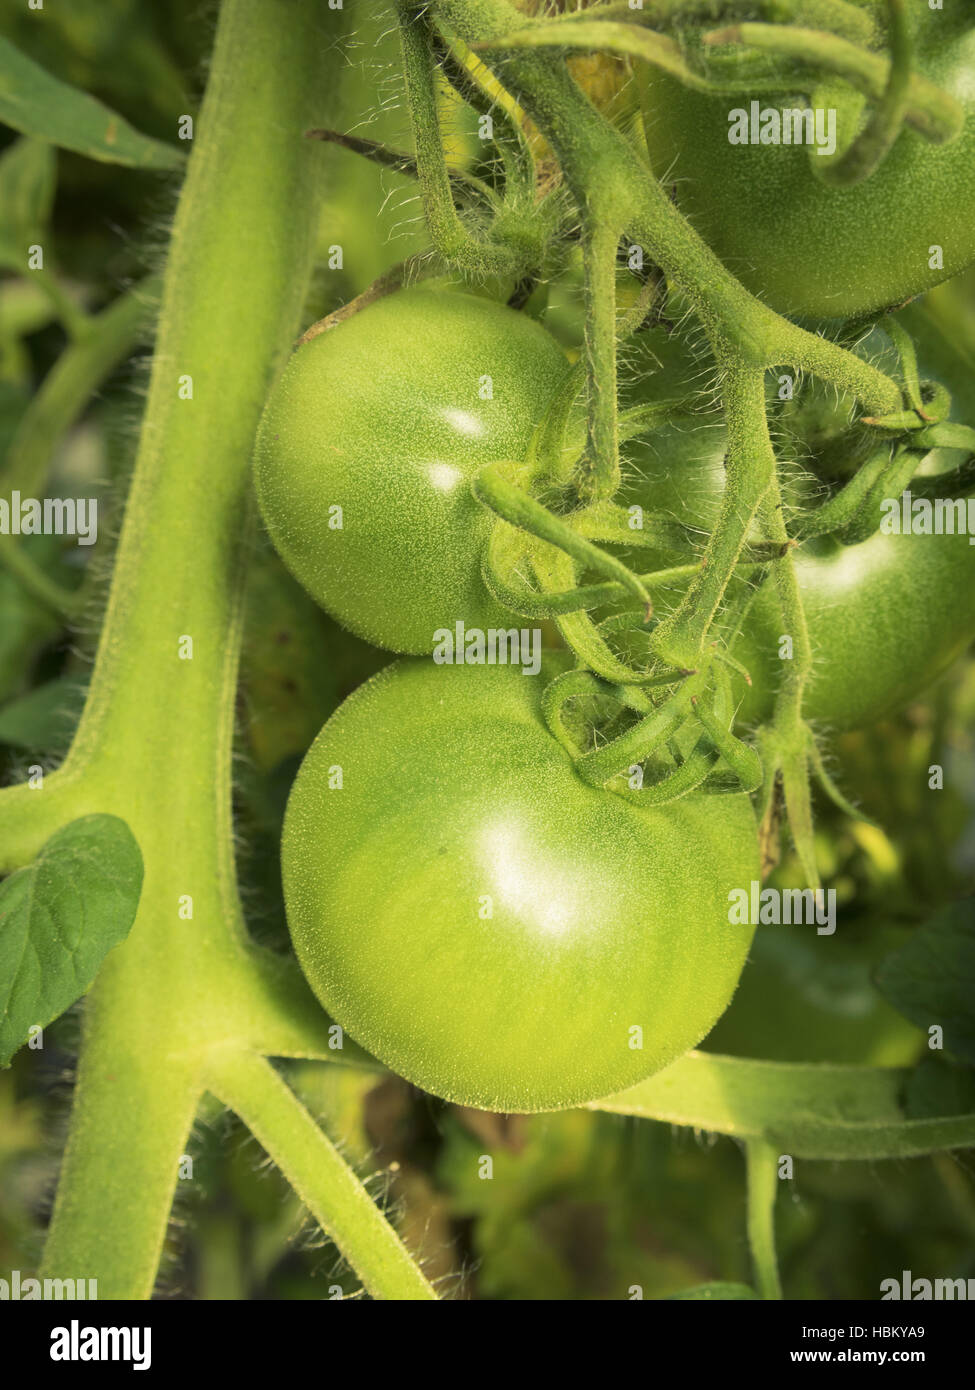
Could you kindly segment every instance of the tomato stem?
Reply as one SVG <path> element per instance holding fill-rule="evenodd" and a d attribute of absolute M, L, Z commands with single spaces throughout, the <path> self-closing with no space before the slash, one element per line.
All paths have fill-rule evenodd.
<path fill-rule="evenodd" d="M 705 34 L 704 42 L 713 46 L 736 43 L 777 55 L 839 77 L 874 101 L 882 101 L 890 80 L 891 61 L 843 38 L 814 28 L 745 22 L 730 29 Z M 964 115 L 958 102 L 935 84 L 916 74 L 912 74 L 907 85 L 904 120 L 932 143 L 944 143 L 956 137 L 961 131 Z"/>
<path fill-rule="evenodd" d="M 747 1229 L 758 1291 L 762 1298 L 768 1300 L 781 1300 L 782 1294 L 776 1252 L 774 1228 L 774 1209 L 777 1192 L 778 1174 L 778 1155 L 775 1147 L 760 1139 L 749 1139 L 745 1145 L 747 1184 Z"/>
<path fill-rule="evenodd" d="M 677 666 L 692 666 L 702 649 L 728 585 L 745 548 L 747 536 L 762 501 L 774 480 L 776 463 L 767 425 L 763 370 L 740 365 L 729 356 L 724 367 L 721 386 L 728 433 L 728 451 L 726 459 L 726 482 L 720 512 L 698 573 L 677 609 L 659 625 L 653 636 L 653 648 L 659 656 Z M 783 535 L 770 537 L 774 542 L 788 542 L 783 526 Z"/>
<path fill-rule="evenodd" d="M 62 1278 L 83 1270 L 108 1298 L 150 1297 L 184 1150 L 211 1056 L 260 1046 L 314 1057 L 326 1053 L 324 1018 L 294 965 L 282 969 L 248 940 L 237 884 L 232 813 L 232 756 L 245 568 L 252 531 L 250 458 L 263 400 L 292 338 L 311 275 L 320 188 L 320 149 L 299 137 L 311 117 L 328 117 L 332 95 L 319 56 L 345 34 L 346 17 L 305 0 L 289 5 L 288 22 L 262 0 L 223 0 L 208 84 L 172 230 L 146 411 L 96 660 L 82 720 L 65 764 L 36 788 L 26 785 L 0 791 L 0 865 L 11 869 L 29 860 L 60 825 L 92 810 L 117 814 L 130 826 L 142 850 L 146 880 L 130 937 L 107 956 L 88 999 L 72 1122 L 45 1253 L 45 1272 Z M 355 1257 L 382 1271 L 393 1236 L 374 1207 L 349 1234 Z M 317 1176 L 313 1207 L 325 1210 L 325 1186 L 340 1209 L 355 1179 L 336 1156 Z M 305 1120 L 279 1103 L 282 1147 L 310 1148 Z M 403 1270 L 399 1287 L 424 1288 L 422 1274 Z"/>
<path fill-rule="evenodd" d="M 612 497 L 620 487 L 620 473 L 617 398 L 616 256 L 621 229 L 609 218 L 601 217 L 598 202 L 589 212 L 583 248 L 586 292 L 585 336 L 587 381 L 587 448 L 578 466 L 577 485 L 580 497 L 586 501 Z"/>
<path fill-rule="evenodd" d="M 506 476 L 505 465 L 491 464 L 482 468 L 470 484 L 475 497 L 487 508 L 508 523 L 562 550 L 580 564 L 617 582 L 633 597 L 644 606 L 648 617 L 652 609 L 650 595 L 640 579 L 621 561 L 587 540 L 565 520 L 557 516 Z"/>
<path fill-rule="evenodd" d="M 206 1088 L 238 1115 L 280 1169 L 309 1211 L 351 1261 L 366 1289 L 377 1299 L 436 1300 L 437 1294 L 360 1181 L 296 1095 L 266 1059 L 235 1051 L 212 1056 L 205 1075 Z"/>
<path fill-rule="evenodd" d="M 555 150 L 567 184 L 586 226 L 597 213 L 603 223 L 623 228 L 644 251 L 645 258 L 659 266 L 671 284 L 684 293 L 704 325 L 715 351 L 733 349 L 743 364 L 770 368 L 785 363 L 810 371 L 858 397 L 870 409 L 884 414 L 900 407 L 900 390 L 883 372 L 828 339 L 790 323 L 748 293 L 680 213 L 668 193 L 627 140 L 593 106 L 573 80 L 558 52 L 505 50 L 504 39 L 524 20 L 507 0 L 434 0 L 430 10 L 453 27 L 468 44 L 479 43 Z M 594 248 L 587 274 L 605 274 Z M 416 13 L 417 0 L 399 0 L 404 12 Z M 604 338 L 597 334 L 596 352 L 605 353 Z"/>
<path fill-rule="evenodd" d="M 901 131 L 909 107 L 913 46 L 904 0 L 886 0 L 890 29 L 890 64 L 884 90 L 869 121 L 845 151 L 837 159 L 822 161 L 812 156 L 810 164 L 817 176 L 831 186 L 852 186 L 870 176 L 885 158 Z"/>
<path fill-rule="evenodd" d="M 397 7 L 408 98 L 416 147 L 416 166 L 430 238 L 439 255 L 468 278 L 475 280 L 491 274 L 520 279 L 538 263 L 542 240 L 515 234 L 505 241 L 475 236 L 461 220 L 456 209 L 450 173 L 446 163 L 440 123 L 433 57 L 434 32 L 426 16 L 405 0 L 398 0 Z"/>

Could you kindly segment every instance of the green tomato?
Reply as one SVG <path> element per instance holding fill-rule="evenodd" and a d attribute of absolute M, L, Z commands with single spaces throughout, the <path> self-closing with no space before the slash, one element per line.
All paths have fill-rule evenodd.
<path fill-rule="evenodd" d="M 360 688 L 325 725 L 300 768 L 287 809 L 283 841 L 283 878 L 290 933 L 305 974 L 323 1006 L 356 1041 L 414 1084 L 454 1102 L 508 1113 L 559 1109 L 624 1089 L 654 1073 L 700 1041 L 729 1002 L 746 957 L 753 930 L 728 923 L 729 892 L 759 878 L 754 816 L 747 797 L 692 795 L 663 808 L 646 808 L 584 783 L 539 717 L 544 678 L 566 668 L 565 657 L 551 655 L 536 678 L 506 666 L 444 666 L 418 661 L 398 661 Z"/>
<path fill-rule="evenodd" d="M 975 552 L 964 535 L 875 535 L 860 545 L 845 547 L 830 539 L 806 543 L 794 558 L 814 654 L 814 666 L 804 702 L 805 716 L 843 730 L 862 726 L 896 710 L 931 684 L 975 638 Z M 755 602 L 735 654 L 749 670 L 754 684 L 745 694 L 740 716 L 753 721 L 768 717 L 782 670 L 780 651 L 781 619 L 771 583 L 766 584 Z"/>
<path fill-rule="evenodd" d="M 318 603 L 355 634 L 393 652 L 431 653 L 437 631 L 461 622 L 475 628 L 510 625 L 511 615 L 494 602 L 481 580 L 481 558 L 493 520 L 469 491 L 470 478 L 486 463 L 524 458 L 533 433 L 568 367 L 561 349 L 538 323 L 499 304 L 473 296 L 415 288 L 390 295 L 297 349 L 269 399 L 258 438 L 255 463 L 258 498 L 273 543 L 293 574 Z"/>
<path fill-rule="evenodd" d="M 806 542 L 793 554 L 816 664 L 803 701 L 806 716 L 839 730 L 863 726 L 893 711 L 928 687 L 975 638 L 975 550 L 966 535 L 878 534 L 861 544 L 847 547 L 830 538 Z M 725 431 L 719 413 L 668 424 L 627 445 L 627 475 L 618 501 L 682 522 L 697 539 L 698 554 L 715 523 L 724 486 Z M 752 686 L 738 685 L 742 719 L 758 722 L 769 717 L 784 667 L 780 647 L 782 623 L 773 581 L 769 578 L 753 602 L 734 654 L 752 674 Z M 918 305 L 898 315 L 916 342 L 922 377 L 936 377 L 952 391 L 952 417 L 975 425 L 972 364 L 926 305 Z M 836 433 L 805 441 L 802 397 L 790 426 L 800 432 L 795 448 L 813 470 L 821 466 L 831 450 L 832 466 L 842 474 L 848 465 L 843 449 L 849 422 L 845 402 L 824 413 L 827 421 L 835 415 Z M 643 400 L 681 396 L 687 370 L 659 334 L 646 335 L 648 351 L 663 361 L 662 371 L 633 387 Z M 632 567 L 644 572 L 686 561 L 688 556 L 632 550 L 625 557 Z M 896 371 L 888 338 L 876 331 L 862 341 L 858 350 L 890 371 Z M 814 473 L 788 476 L 793 501 L 816 504 L 820 485 Z M 955 467 L 964 455 L 936 449 L 923 463 L 921 472 L 937 472 Z M 655 604 L 662 613 L 681 596 L 681 586 L 656 591 Z M 811 398 L 810 418 L 817 421 L 816 397 Z M 700 363 L 697 374 L 707 380 L 707 365 Z"/>
<path fill-rule="evenodd" d="M 734 109 L 751 110 L 751 96 L 715 96 L 696 91 L 657 71 L 647 72 L 642 99 L 645 131 L 652 167 L 675 190 L 681 209 L 730 270 L 752 291 L 778 311 L 821 318 L 843 317 L 899 304 L 959 272 L 975 260 L 975 33 L 970 15 L 916 5 L 915 69 L 959 101 L 966 115 L 962 133 L 950 143 L 934 145 L 906 126 L 877 172 L 848 189 L 827 186 L 812 171 L 811 162 L 819 158 L 807 145 L 733 144 L 729 142 L 729 113 Z M 780 92 L 762 93 L 759 108 L 839 107 L 840 115 L 851 100 L 825 88 L 807 100 L 786 86 Z"/>
<path fill-rule="evenodd" d="M 975 550 L 966 535 L 876 534 L 859 545 L 845 546 L 830 538 L 804 542 L 793 556 L 815 661 L 803 704 L 806 717 L 840 730 L 863 726 L 895 710 L 929 686 L 975 638 Z M 636 504 L 699 529 L 701 543 L 716 520 L 724 483 L 725 434 L 719 423 L 704 423 L 697 428 L 670 426 L 655 432 L 651 441 L 631 449 L 632 472 L 619 499 L 626 505 Z M 782 622 L 773 580 L 768 578 L 753 601 L 733 653 L 752 676 L 752 686 L 739 685 L 741 719 L 756 722 L 769 718 L 783 670 Z M 628 563 L 648 568 L 675 563 L 672 555 L 641 556 L 631 550 Z M 658 590 L 657 602 L 662 611 L 679 597 L 679 589 Z"/>

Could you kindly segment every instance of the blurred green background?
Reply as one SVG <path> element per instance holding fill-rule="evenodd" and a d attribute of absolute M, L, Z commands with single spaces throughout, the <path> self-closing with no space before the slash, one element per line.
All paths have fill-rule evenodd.
<path fill-rule="evenodd" d="M 650 1299 L 713 1280 L 748 1281 L 742 1154 L 732 1141 L 590 1112 L 507 1118 L 447 1106 L 395 1079 L 321 1063 L 288 1065 L 292 1084 L 398 1215 L 404 1234 L 451 1296 L 487 1299 L 620 1299 L 635 1285 Z M 969 658 L 895 719 L 836 744 L 845 790 L 884 828 L 852 823 L 825 801 L 819 808 L 819 851 L 827 882 L 837 889 L 844 930 L 832 939 L 772 927 L 760 933 L 738 995 L 705 1046 L 745 1056 L 909 1064 L 918 1058 L 923 1038 L 879 997 L 870 978 L 877 962 L 940 906 L 971 890 L 975 855 L 975 666 Z M 55 767 L 71 735 L 98 631 L 98 610 L 140 415 L 152 335 L 147 329 L 57 446 L 48 483 L 103 498 L 101 538 L 85 570 L 55 538 L 31 543 L 40 569 L 86 599 L 79 622 L 69 627 L 0 567 L 0 778 L 14 781 L 32 762 Z M 252 931 L 264 942 L 287 950 L 276 853 L 285 798 L 302 753 L 336 704 L 389 657 L 345 635 L 310 602 L 261 540 L 254 552 L 241 680 L 237 802 L 241 878 Z M 876 1299 L 881 1280 L 908 1268 L 931 1277 L 975 1277 L 975 1188 L 972 1153 L 885 1164 L 800 1163 L 777 1206 L 783 1279 L 789 1297 Z M 158 1296 L 201 1299 L 323 1298 L 358 1285 L 238 1121 L 216 1110 L 198 1117 L 169 1235 Z M 145 133 L 173 142 L 179 116 L 197 113 L 214 26 L 213 8 L 190 0 L 77 0 L 32 13 L 20 0 L 0 0 L 0 32 L 55 75 L 92 92 Z M 60 151 L 44 244 L 59 294 L 96 311 L 161 266 L 178 177 L 125 169 Z M 46 1030 L 44 1050 L 22 1050 L 0 1078 L 0 1271 L 35 1268 L 67 1122 L 79 1019 L 77 1008 Z M 321 271 L 305 316 L 309 322 L 355 295 L 388 267 L 425 246 L 416 190 L 408 180 L 333 149 L 320 245 L 346 248 L 344 271 Z M 56 301 L 13 270 L 0 272 L 0 449 L 15 438 L 30 401 L 64 352 L 68 338 Z M 409 141 L 392 19 L 380 4 L 359 5 L 362 17 L 343 63 L 354 132 L 404 147 Z M 975 278 L 940 293 L 940 311 L 975 353 Z M 571 348 L 579 326 L 571 283 L 550 298 L 549 322 Z M 446 112 L 458 159 L 474 152 L 471 121 L 454 104 Z M 927 792 L 927 768 L 944 766 L 944 791 Z M 0 161 L 14 150 L 16 134 L 0 126 Z M 478 1178 L 478 1160 L 493 1155 L 494 1181 Z M 788 857 L 778 872 L 783 884 L 796 872 Z"/>

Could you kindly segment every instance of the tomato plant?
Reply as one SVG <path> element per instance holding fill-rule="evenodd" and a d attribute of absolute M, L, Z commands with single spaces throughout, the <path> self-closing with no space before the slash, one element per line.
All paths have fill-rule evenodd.
<path fill-rule="evenodd" d="M 491 521 L 470 493 L 470 478 L 484 464 L 522 458 L 567 365 L 560 349 L 538 324 L 489 300 L 419 288 L 386 297 L 346 322 L 298 348 L 268 402 L 257 444 L 256 479 L 263 515 L 280 554 L 313 597 L 356 634 L 396 652 L 429 653 L 437 631 L 462 620 L 468 627 L 487 628 L 511 619 L 484 588 L 480 562 Z"/>
<path fill-rule="evenodd" d="M 807 63 L 778 84 L 760 72 L 751 89 L 743 73 L 738 96 L 727 86 L 713 93 L 693 88 L 655 69 L 644 81 L 643 114 L 648 150 L 655 170 L 673 184 L 682 209 L 740 280 L 780 311 L 836 319 L 896 305 L 961 271 L 975 259 L 975 183 L 971 173 L 975 156 L 975 112 L 969 76 L 975 59 L 975 37 L 963 9 L 945 12 L 924 5 L 911 10 L 915 44 L 915 72 L 957 101 L 963 114 L 963 132 L 943 145 L 932 145 L 916 128 L 903 129 L 878 175 L 854 186 L 837 188 L 824 181 L 815 165 L 829 162 L 807 146 L 772 142 L 755 121 L 755 134 L 746 143 L 730 143 L 729 110 L 750 109 L 753 96 L 761 109 L 832 108 L 840 131 L 860 118 L 863 94 L 830 86 Z M 729 75 L 718 68 L 716 81 Z"/>
<path fill-rule="evenodd" d="M 0 1294 L 42 1299 L 83 1278 L 102 1299 L 672 1299 L 877 1298 L 900 1269 L 954 1290 L 973 1199 L 967 1168 L 949 1156 L 975 1143 L 972 881 L 975 279 L 958 271 L 971 259 L 970 14 L 885 0 L 672 0 L 645 6 L 394 0 L 393 9 L 305 0 L 220 0 L 215 28 L 186 0 L 12 10 L 0 39 L 0 995 Z M 839 116 L 833 155 L 707 140 L 715 113 L 789 97 Z M 164 257 L 158 210 L 175 207 Z"/>

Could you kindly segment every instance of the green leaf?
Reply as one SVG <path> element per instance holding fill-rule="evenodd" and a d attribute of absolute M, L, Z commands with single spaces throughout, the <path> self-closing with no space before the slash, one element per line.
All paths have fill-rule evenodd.
<path fill-rule="evenodd" d="M 143 867 L 140 849 L 124 820 L 110 815 L 89 815 L 68 824 L 48 841 L 33 864 L 12 874 L 0 886 L 0 1065 L 5 1065 L 27 1038 L 31 1026 L 49 1024 L 88 990 L 106 953 L 126 938 L 134 920 L 142 887 Z"/>
<path fill-rule="evenodd" d="M 11 268 L 22 270 L 26 268 L 28 246 L 38 240 L 48 224 L 56 186 L 56 153 L 46 141 L 22 138 L 13 143 L 0 158 L 0 259 Z"/>
<path fill-rule="evenodd" d="M 76 680 L 60 678 L 37 687 L 0 709 L 0 742 L 23 750 L 57 756 L 68 750 L 84 701 L 84 687 Z"/>
<path fill-rule="evenodd" d="M 936 1055 L 929 1055 L 921 1060 L 912 1072 L 906 1091 L 905 1109 L 910 1117 L 918 1119 L 957 1115 L 975 1112 L 975 1069 Z"/>
<path fill-rule="evenodd" d="M 826 1064 L 785 1064 L 690 1052 L 663 1071 L 625 1092 L 590 1103 L 589 1108 L 651 1119 L 745 1139 L 762 1138 L 796 1157 L 829 1160 L 909 1157 L 975 1144 L 975 1113 L 939 1118 L 913 1119 L 906 1113 L 903 1097 L 911 1075 L 908 1069 Z"/>
<path fill-rule="evenodd" d="M 694 1300 L 707 1301 L 743 1300 L 757 1300 L 759 1295 L 750 1287 L 742 1284 L 729 1282 L 715 1282 L 689 1288 L 668 1296 L 665 1301 Z"/>
<path fill-rule="evenodd" d="M 941 1025 L 945 1049 L 969 1064 L 975 1065 L 975 897 L 950 905 L 918 930 L 904 947 L 888 956 L 877 970 L 877 987 L 897 1010 L 925 1032 L 932 1026 Z"/>
<path fill-rule="evenodd" d="M 96 160 L 146 169 L 174 169 L 182 164 L 185 155 L 177 148 L 142 134 L 120 116 L 89 95 L 57 79 L 21 52 L 6 39 L 0 38 L 0 121 L 25 134 L 37 137 Z"/>

